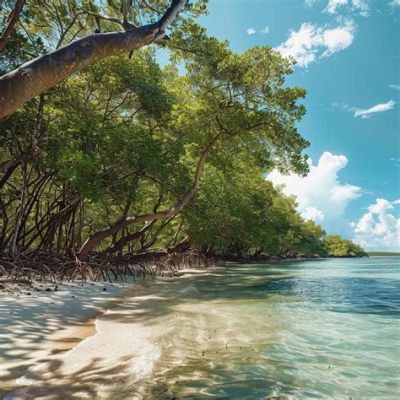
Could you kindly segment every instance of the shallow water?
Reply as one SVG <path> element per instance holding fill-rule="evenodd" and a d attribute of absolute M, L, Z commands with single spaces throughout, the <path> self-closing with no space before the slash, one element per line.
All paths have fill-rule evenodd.
<path fill-rule="evenodd" d="M 99 317 L 96 323 L 97 334 L 88 338 L 49 366 L 43 365 L 24 379 L 31 383 L 25 389 L 26 398 L 35 398 L 36 394 L 63 393 L 65 398 L 154 399 L 265 399 L 271 396 L 282 396 L 289 399 L 400 399 L 400 257 L 372 257 L 368 259 L 339 259 L 287 262 L 271 265 L 236 265 L 214 268 L 204 273 L 189 274 L 179 278 L 159 280 L 135 285 L 130 296 L 119 306 Z"/>

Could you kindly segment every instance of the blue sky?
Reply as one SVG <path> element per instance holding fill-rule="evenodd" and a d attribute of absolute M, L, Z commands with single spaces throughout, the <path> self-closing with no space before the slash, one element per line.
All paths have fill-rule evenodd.
<path fill-rule="evenodd" d="M 208 30 L 209 34 L 221 39 L 228 39 L 233 50 L 241 52 L 255 45 L 268 45 L 278 49 L 286 56 L 291 55 L 298 60 L 294 73 L 288 80 L 288 84 L 304 87 L 308 93 L 306 100 L 307 114 L 299 125 L 300 133 L 312 143 L 307 152 L 312 159 L 311 173 L 308 178 L 284 177 L 274 172 L 270 178 L 275 184 L 286 184 L 286 192 L 298 196 L 299 210 L 308 218 L 316 220 L 330 233 L 339 233 L 354 239 L 369 249 L 400 250 L 400 200 L 400 149 L 400 0 L 210 0 L 208 7 L 209 15 L 201 18 L 201 22 Z"/>

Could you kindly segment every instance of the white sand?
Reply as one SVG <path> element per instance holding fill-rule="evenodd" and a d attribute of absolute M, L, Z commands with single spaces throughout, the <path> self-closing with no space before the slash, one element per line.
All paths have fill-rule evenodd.
<path fill-rule="evenodd" d="M 5 396 L 17 386 L 24 386 L 34 382 L 26 376 L 39 367 L 45 365 L 75 346 L 83 339 L 95 333 L 94 318 L 122 300 L 124 294 L 132 290 L 132 283 L 101 283 L 70 283 L 58 284 L 58 290 L 54 291 L 55 285 L 48 286 L 52 291 L 42 291 L 24 290 L 18 296 L 0 292 L 0 399 Z"/>
<path fill-rule="evenodd" d="M 1 327 L 6 329 L 4 350 L 0 351 L 0 388 L 2 380 L 8 382 L 7 390 L 0 392 L 0 397 L 10 400 L 44 399 L 48 400 L 85 398 L 90 399 L 143 399 L 142 393 L 164 349 L 175 345 L 168 337 L 179 325 L 168 312 L 179 305 L 180 295 L 198 291 L 191 284 L 190 275 L 205 272 L 186 271 L 188 280 L 172 278 L 175 282 L 176 304 L 171 299 L 170 278 L 153 281 L 141 281 L 127 289 L 127 285 L 107 285 L 107 292 L 102 291 L 103 285 L 87 285 L 83 287 L 63 287 L 56 293 L 22 296 L 18 299 L 6 297 L 1 302 L 1 308 L 14 310 L 13 314 L 2 317 Z M 115 306 L 105 304 L 105 300 L 121 296 Z M 168 293 L 169 301 L 157 293 Z M 128 397 L 123 397 L 125 389 Z M 182 323 L 187 324 L 186 317 Z"/>

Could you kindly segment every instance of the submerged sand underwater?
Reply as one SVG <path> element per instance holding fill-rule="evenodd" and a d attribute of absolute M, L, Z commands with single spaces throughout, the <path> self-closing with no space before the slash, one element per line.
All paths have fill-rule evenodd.
<path fill-rule="evenodd" d="M 179 277 L 137 283 L 125 291 L 123 298 L 91 322 L 66 329 L 58 333 L 57 341 L 43 341 L 40 348 L 51 346 L 52 352 L 38 354 L 27 368 L 18 370 L 21 374 L 1 394 L 7 399 L 66 399 L 70 398 L 109 399 L 261 399 L 276 395 L 291 399 L 374 399 L 397 399 L 400 391 L 399 369 L 400 349 L 400 331 L 398 320 L 400 313 L 400 272 L 398 258 L 372 258 L 291 262 L 269 265 L 230 266 L 189 273 Z M 3 368 L 17 368 L 19 352 L 1 364 Z M 66 351 L 68 340 L 87 337 L 72 343 Z"/>

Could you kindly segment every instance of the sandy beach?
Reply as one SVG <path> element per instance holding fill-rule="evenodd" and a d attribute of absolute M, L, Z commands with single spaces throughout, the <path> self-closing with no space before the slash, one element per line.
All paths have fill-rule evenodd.
<path fill-rule="evenodd" d="M 40 291 L 23 289 L 19 295 L 2 292 L 0 299 L 0 397 L 9 400 L 88 398 L 112 398 L 114 389 L 121 393 L 124 386 L 130 389 L 152 372 L 154 365 L 161 355 L 160 350 L 154 343 L 160 334 L 158 325 L 143 324 L 151 316 L 164 316 L 163 297 L 157 296 L 157 287 L 165 287 L 169 281 L 179 279 L 175 277 L 124 283 L 86 282 L 65 283 L 49 286 L 43 286 Z M 188 278 L 192 275 L 205 273 L 199 270 L 187 270 L 181 274 Z M 137 389 L 137 399 L 141 398 L 140 389 Z M 190 286 L 184 284 L 184 291 L 190 290 Z"/>
<path fill-rule="evenodd" d="M 123 300 L 124 295 L 132 289 L 132 282 L 127 283 L 91 282 L 84 283 L 74 282 L 49 285 L 35 284 L 37 290 L 25 287 L 17 289 L 11 287 L 12 294 L 3 289 L 0 294 L 0 396 L 10 399 L 23 398 L 33 398 L 22 394 L 24 390 L 15 392 L 16 387 L 32 386 L 35 382 L 33 378 L 29 378 L 39 367 L 47 366 L 60 356 L 65 354 L 84 339 L 96 333 L 95 317 L 103 313 Z M 49 368 L 55 372 L 55 365 Z"/>

